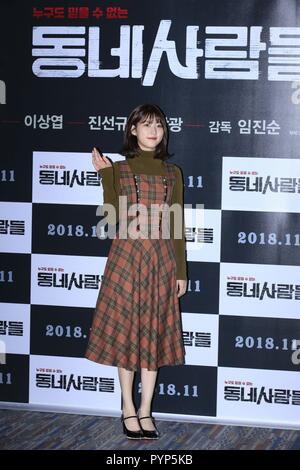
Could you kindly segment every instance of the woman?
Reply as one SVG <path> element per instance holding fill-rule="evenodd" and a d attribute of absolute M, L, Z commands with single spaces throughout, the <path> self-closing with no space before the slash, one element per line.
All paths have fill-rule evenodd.
<path fill-rule="evenodd" d="M 126 160 L 113 163 L 94 148 L 92 156 L 95 169 L 101 173 L 104 192 L 104 202 L 114 204 L 119 225 L 128 228 L 128 213 L 133 204 L 137 204 L 136 219 L 129 224 L 129 238 L 121 238 L 119 230 L 112 242 L 104 272 L 96 307 L 85 357 L 98 363 L 117 366 L 122 394 L 122 415 L 123 431 L 128 438 L 139 439 L 143 438 L 157 439 L 160 434 L 151 415 L 151 406 L 158 369 L 164 365 L 177 365 L 184 364 L 184 351 L 178 298 L 186 292 L 187 282 L 185 252 L 183 198 L 183 184 L 180 168 L 166 161 L 169 156 L 167 151 L 168 131 L 166 120 L 159 106 L 146 104 L 139 106 L 133 110 L 128 119 L 125 131 L 123 148 L 121 153 L 126 156 Z M 156 204 L 163 204 L 167 207 L 175 203 L 181 208 L 181 223 L 180 238 L 174 238 L 175 222 L 171 217 L 170 237 L 162 238 L 163 221 L 166 219 L 156 210 L 149 215 L 149 208 Z M 141 403 L 137 414 L 132 397 L 134 372 L 141 368 Z M 126 210 L 119 209 L 119 196 L 126 196 Z M 149 219 L 158 234 L 156 238 L 149 236 Z"/>

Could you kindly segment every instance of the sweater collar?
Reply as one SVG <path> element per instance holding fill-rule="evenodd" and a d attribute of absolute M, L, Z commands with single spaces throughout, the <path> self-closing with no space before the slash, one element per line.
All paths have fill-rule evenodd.
<path fill-rule="evenodd" d="M 142 158 L 153 159 L 154 159 L 155 154 L 155 150 L 151 151 L 146 151 L 141 149 L 139 153 L 139 154 Z"/>

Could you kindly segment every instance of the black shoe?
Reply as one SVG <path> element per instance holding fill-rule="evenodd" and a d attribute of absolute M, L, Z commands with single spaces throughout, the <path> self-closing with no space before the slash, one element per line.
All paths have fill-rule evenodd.
<path fill-rule="evenodd" d="M 133 418 L 137 418 L 137 416 L 136 415 L 132 416 L 129 416 L 125 418 L 124 418 L 122 414 L 121 419 L 121 420 L 123 427 L 123 432 L 129 440 L 130 439 L 141 439 L 144 437 L 143 432 L 142 430 L 138 431 L 131 431 L 126 427 L 124 422 L 126 419 Z"/>
<path fill-rule="evenodd" d="M 160 437 L 160 433 L 157 428 L 155 423 L 155 419 L 151 416 L 140 417 L 138 416 L 139 423 L 142 430 L 143 436 L 146 439 L 157 439 Z M 155 428 L 155 430 L 146 430 L 142 427 L 141 420 L 146 419 L 146 418 L 150 418 Z"/>

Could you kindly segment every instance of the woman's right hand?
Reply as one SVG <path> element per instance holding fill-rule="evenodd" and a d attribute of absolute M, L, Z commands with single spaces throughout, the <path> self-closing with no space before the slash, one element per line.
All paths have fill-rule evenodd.
<path fill-rule="evenodd" d="M 109 159 L 96 149 L 96 147 L 93 147 L 92 154 L 92 161 L 93 165 L 97 172 L 102 169 L 109 167 L 113 166 L 112 165 Z"/>

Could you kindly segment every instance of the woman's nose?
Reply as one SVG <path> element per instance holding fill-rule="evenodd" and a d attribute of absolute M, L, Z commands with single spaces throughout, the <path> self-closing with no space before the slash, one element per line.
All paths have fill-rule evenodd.
<path fill-rule="evenodd" d="M 153 126 L 152 128 L 151 126 L 151 133 L 154 135 L 156 135 L 157 132 L 157 128 Z"/>

